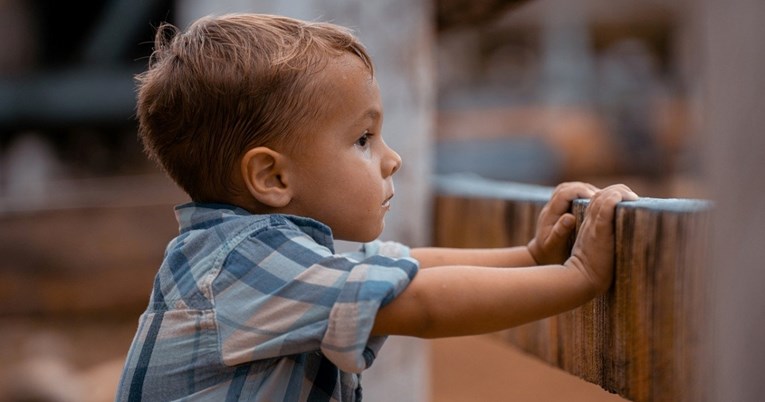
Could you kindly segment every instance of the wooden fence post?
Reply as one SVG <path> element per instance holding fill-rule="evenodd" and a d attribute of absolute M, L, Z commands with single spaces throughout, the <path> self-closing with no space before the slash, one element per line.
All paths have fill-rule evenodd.
<path fill-rule="evenodd" d="M 617 207 L 615 256 L 616 260 L 614 284 L 607 293 L 572 311 L 501 332 L 495 335 L 553 365 L 633 401 L 700 401 L 695 369 L 698 362 L 700 321 L 704 303 L 702 265 L 706 257 L 710 203 L 697 200 L 643 198 L 637 201 L 619 203 Z M 474 179 L 440 179 L 437 186 L 435 233 L 436 245 L 454 247 L 496 247 L 524 244 L 533 237 L 537 217 L 552 189 Z M 576 200 L 573 207 L 578 225 L 582 223 L 588 200 Z"/>

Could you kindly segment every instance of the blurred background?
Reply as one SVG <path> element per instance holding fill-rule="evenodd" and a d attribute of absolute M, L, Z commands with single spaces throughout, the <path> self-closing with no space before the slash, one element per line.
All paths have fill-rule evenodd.
<path fill-rule="evenodd" d="M 582 180 L 601 185 L 624 181 L 643 196 L 703 198 L 707 196 L 700 129 L 699 78 L 704 67 L 701 7 L 690 1 L 629 0 L 431 1 L 305 1 L 279 5 L 274 1 L 224 1 L 220 7 L 193 0 L 85 0 L 71 3 L 51 0 L 0 0 L 0 362 L 0 401 L 111 401 L 119 372 L 165 246 L 177 229 L 171 208 L 187 198 L 144 156 L 136 137 L 133 76 L 145 68 L 152 49 L 153 30 L 163 20 L 183 26 L 196 16 L 231 11 L 279 12 L 298 17 L 347 23 L 366 42 L 381 69 L 378 77 L 386 104 L 386 134 L 405 161 L 401 176 L 404 187 L 427 189 L 432 175 L 463 175 L 552 186 L 564 180 Z M 427 364 L 446 365 L 438 354 L 465 344 L 436 344 L 425 365 L 436 396 L 450 374 L 433 369 Z M 374 12 L 387 12 L 392 25 L 416 26 L 416 42 L 384 30 L 384 24 L 373 24 Z M 430 192 L 418 189 L 414 196 L 422 210 L 396 209 L 395 222 L 422 215 L 426 227 Z M 428 227 L 415 230 L 400 227 L 387 234 L 416 245 L 428 243 Z M 413 98 L 417 106 L 414 126 L 397 117 Z M 484 358 L 499 354 L 488 345 L 467 347 L 467 356 L 484 350 Z M 402 94 L 401 75 L 417 84 L 414 95 Z M 382 57 L 397 53 L 401 58 L 386 63 Z M 405 75 L 390 65 L 405 63 Z"/>
<path fill-rule="evenodd" d="M 699 170 L 694 148 L 694 130 L 690 128 L 691 96 L 695 75 L 693 9 L 681 1 L 577 1 L 532 1 L 510 8 L 507 2 L 496 1 L 487 6 L 495 9 L 481 17 L 469 18 L 457 9 L 439 16 L 437 44 L 437 86 L 436 173 L 473 172 L 484 177 L 550 185 L 573 179 L 604 183 L 624 181 L 654 196 L 692 196 L 697 191 L 694 184 Z"/>

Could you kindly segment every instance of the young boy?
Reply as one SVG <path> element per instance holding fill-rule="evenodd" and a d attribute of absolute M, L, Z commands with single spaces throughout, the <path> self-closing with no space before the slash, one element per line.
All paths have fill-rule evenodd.
<path fill-rule="evenodd" d="M 527 246 L 487 250 L 423 248 L 410 249 L 398 243 L 374 241 L 381 234 L 394 192 L 392 177 L 402 164 L 399 156 L 384 143 L 381 131 L 383 110 L 372 64 L 363 46 L 345 29 L 331 24 L 311 23 L 278 16 L 244 14 L 202 18 L 182 33 L 169 25 L 160 26 L 149 70 L 139 76 L 137 114 L 146 150 L 193 200 L 175 208 L 181 234 L 170 242 L 155 281 L 149 306 L 141 318 L 118 389 L 117 400 L 156 400 L 355 401 L 361 399 L 360 372 L 370 366 L 388 334 L 430 338 L 492 332 L 575 308 L 608 288 L 611 282 L 613 259 L 613 212 L 617 202 L 638 197 L 622 184 L 601 190 L 582 183 L 560 184 L 540 216 L 537 235 Z M 572 199 L 592 198 L 571 255 L 565 246 L 575 218 L 568 211 Z M 341 255 L 333 251 L 333 238 L 368 243 L 357 253 Z"/>

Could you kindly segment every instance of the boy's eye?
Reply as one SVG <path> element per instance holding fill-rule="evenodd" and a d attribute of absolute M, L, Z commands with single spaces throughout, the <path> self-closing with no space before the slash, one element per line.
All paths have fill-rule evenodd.
<path fill-rule="evenodd" d="M 368 145 L 370 134 L 369 132 L 365 132 L 362 136 L 357 139 L 356 144 L 362 147 L 366 147 Z"/>

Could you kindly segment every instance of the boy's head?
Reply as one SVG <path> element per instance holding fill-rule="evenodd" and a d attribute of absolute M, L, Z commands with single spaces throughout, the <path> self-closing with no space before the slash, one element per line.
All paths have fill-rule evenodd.
<path fill-rule="evenodd" d="M 307 22 L 280 16 L 248 14 L 234 14 L 218 17 L 205 17 L 195 22 L 184 33 L 165 23 L 157 31 L 154 51 L 148 70 L 137 77 L 138 87 L 137 112 L 140 136 L 147 152 L 194 201 L 229 202 L 247 191 L 241 178 L 240 162 L 248 150 L 261 146 L 286 153 L 308 134 L 302 129 L 323 113 L 323 88 L 315 78 L 333 60 L 346 54 L 359 59 L 372 74 L 372 63 L 362 44 L 346 29 L 332 24 Z"/>
<path fill-rule="evenodd" d="M 381 233 L 394 191 L 392 177 L 401 165 L 401 158 L 382 139 L 383 107 L 370 60 L 361 44 L 346 29 L 330 24 L 310 23 L 282 17 L 258 15 L 231 15 L 217 18 L 202 18 L 181 34 L 172 26 L 162 26 L 157 35 L 157 47 L 148 71 L 139 76 L 138 113 L 141 136 L 148 152 L 195 201 L 233 203 L 254 213 L 282 213 L 309 217 L 328 224 L 336 238 L 355 241 L 370 241 Z"/>

